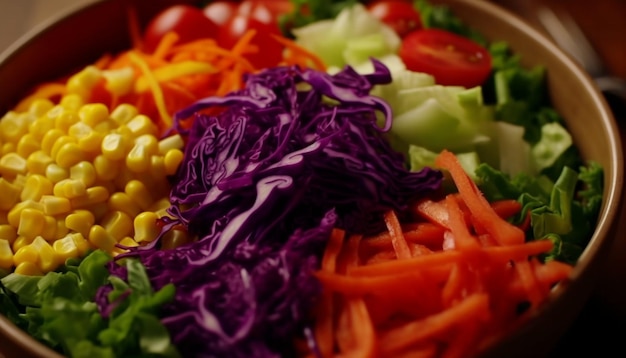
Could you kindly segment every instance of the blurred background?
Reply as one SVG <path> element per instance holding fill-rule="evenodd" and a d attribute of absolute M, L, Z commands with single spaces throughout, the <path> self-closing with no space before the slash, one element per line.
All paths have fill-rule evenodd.
<path fill-rule="evenodd" d="M 618 240 L 607 263 L 606 275 L 598 281 L 598 288 L 574 325 L 554 353 L 554 357 L 577 356 L 585 355 L 600 356 L 612 352 L 611 356 L 619 356 L 626 357 L 626 345 L 622 342 L 626 336 L 626 213 L 622 213 L 620 221 L 622 226 L 618 231 Z M 547 32 L 538 15 L 540 7 L 548 7 L 556 14 L 569 16 L 579 25 L 580 29 L 598 55 L 608 73 L 626 80 L 626 0 L 536 0 L 482 0 L 493 2 L 511 10 L 543 32 Z M 0 53 L 8 48 L 21 36 L 72 8 L 84 4 L 94 2 L 99 0 L 0 0 Z M 623 133 L 622 138 L 626 142 L 626 105 L 621 103 L 622 109 L 616 111 L 616 119 Z M 574 36 L 572 43 L 581 44 L 583 38 Z"/>

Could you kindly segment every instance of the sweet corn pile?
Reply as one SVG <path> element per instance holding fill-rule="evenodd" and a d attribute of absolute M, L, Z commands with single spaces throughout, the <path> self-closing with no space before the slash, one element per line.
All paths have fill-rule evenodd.
<path fill-rule="evenodd" d="M 124 103 L 111 110 L 104 104 L 85 103 L 86 94 L 84 89 L 66 93 L 57 104 L 45 99 L 34 100 L 25 111 L 9 111 L 0 121 L 0 268 L 25 275 L 41 275 L 56 269 L 69 258 L 83 256 L 91 249 L 100 249 L 116 255 L 125 250 L 116 244 L 129 247 L 152 241 L 158 234 L 157 218 L 164 215 L 170 204 L 168 199 L 169 187 L 167 176 L 175 173 L 183 157 L 183 139 L 178 135 L 159 139 L 158 127 L 147 116 L 140 114 L 134 106 Z M 175 231 L 163 241 L 164 247 L 175 247 L 188 239 L 183 232 Z"/>

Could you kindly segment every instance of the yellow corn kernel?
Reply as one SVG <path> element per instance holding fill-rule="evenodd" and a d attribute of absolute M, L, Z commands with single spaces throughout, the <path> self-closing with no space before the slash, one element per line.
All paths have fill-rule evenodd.
<path fill-rule="evenodd" d="M 14 249 L 14 255 L 13 257 L 14 265 L 17 266 L 22 263 L 26 262 L 30 262 L 36 264 L 38 260 L 39 256 L 36 248 L 30 244 L 27 244 L 16 250 Z"/>
<path fill-rule="evenodd" d="M 61 263 L 66 261 L 67 259 L 79 257 L 79 251 L 75 241 L 71 235 L 67 235 L 62 238 L 53 242 L 52 247 L 56 254 L 57 258 Z"/>
<path fill-rule="evenodd" d="M 145 242 L 150 242 L 156 239 L 156 238 L 160 232 L 160 229 L 158 225 L 158 217 L 156 213 L 152 212 L 145 211 L 136 216 L 134 220 L 134 225 L 135 239 L 138 243 Z"/>
<path fill-rule="evenodd" d="M 124 124 L 132 119 L 137 116 L 138 112 L 137 108 L 130 104 L 124 103 L 119 105 L 112 111 L 110 115 L 111 119 L 115 121 L 119 125 Z"/>
<path fill-rule="evenodd" d="M 45 115 L 46 113 L 54 107 L 54 103 L 48 99 L 44 98 L 37 98 L 32 101 L 28 109 L 29 113 L 30 113 L 38 117 Z"/>
<path fill-rule="evenodd" d="M 26 160 L 18 154 L 14 152 L 3 155 L 0 159 L 0 175 L 12 177 L 18 174 L 26 174 L 27 170 L 26 165 Z"/>
<path fill-rule="evenodd" d="M 68 135 L 64 135 L 60 137 L 59 137 L 53 145 L 49 154 L 56 161 L 58 161 L 57 157 L 60 150 L 64 146 L 69 143 L 72 143 L 76 145 L 76 140 L 75 138 Z"/>
<path fill-rule="evenodd" d="M 55 120 L 63 113 L 67 112 L 66 111 L 60 104 L 56 105 L 55 105 L 47 111 L 45 115 L 50 119 Z"/>
<path fill-rule="evenodd" d="M 92 212 L 88 210 L 79 209 L 74 211 L 66 216 L 65 221 L 65 225 L 68 229 L 81 234 L 85 237 L 87 237 L 90 229 L 95 223 L 95 218 Z"/>
<path fill-rule="evenodd" d="M 148 134 L 155 136 L 159 135 L 158 134 L 158 129 L 154 122 L 147 116 L 142 114 L 139 114 L 126 123 L 125 125 L 130 131 L 135 138 L 141 135 Z"/>
<path fill-rule="evenodd" d="M 165 173 L 168 175 L 174 175 L 178 169 L 179 166 L 183 159 L 184 154 L 181 150 L 177 149 L 171 149 L 164 155 Z"/>
<path fill-rule="evenodd" d="M 46 115 L 38 117 L 34 122 L 29 125 L 28 132 L 40 143 L 46 133 L 54 129 L 55 129 L 55 120 Z"/>
<path fill-rule="evenodd" d="M 20 175 L 16 175 L 12 182 L 13 184 L 21 190 L 23 190 L 26 183 L 28 177 L 25 175 L 24 175 L 18 174 Z"/>
<path fill-rule="evenodd" d="M 79 149 L 85 152 L 92 153 L 98 153 L 100 150 L 102 141 L 104 137 L 104 133 L 97 130 L 93 130 L 84 136 L 78 139 L 77 144 Z"/>
<path fill-rule="evenodd" d="M 33 135 L 28 133 L 21 137 L 17 144 L 16 152 L 23 158 L 28 158 L 29 155 L 36 151 L 40 149 L 40 143 L 38 139 Z"/>
<path fill-rule="evenodd" d="M 64 109 L 76 112 L 84 105 L 85 101 L 85 99 L 78 94 L 74 93 L 69 93 L 71 94 L 67 94 L 62 97 L 59 103 Z"/>
<path fill-rule="evenodd" d="M 70 178 L 72 179 L 81 181 L 87 187 L 91 187 L 95 183 L 97 175 L 93 164 L 87 161 L 81 161 L 75 165 L 70 168 Z"/>
<path fill-rule="evenodd" d="M 25 115 L 10 111 L 4 115 L 0 121 L 0 138 L 4 142 L 11 142 L 16 143 L 23 135 L 27 133 L 28 129 L 26 121 L 24 120 L 24 116 Z"/>
<path fill-rule="evenodd" d="M 51 242 L 57 239 L 57 219 L 54 217 L 49 215 L 45 215 L 45 218 L 44 227 L 42 231 L 41 236 L 46 240 Z"/>
<path fill-rule="evenodd" d="M 34 239 L 35 238 L 29 238 L 22 236 L 18 236 L 14 242 L 12 244 L 12 248 L 14 253 L 18 251 L 21 248 L 25 246 L 30 245 Z"/>
<path fill-rule="evenodd" d="M 70 201 L 67 197 L 48 195 L 43 195 L 40 200 L 43 207 L 43 212 L 47 215 L 53 216 L 67 213 L 71 211 L 72 209 Z"/>
<path fill-rule="evenodd" d="M 113 256 L 116 256 L 120 254 L 124 253 L 128 251 L 127 247 L 134 247 L 138 246 L 138 244 L 133 238 L 129 237 L 124 238 L 118 242 L 118 245 L 125 246 L 123 247 L 116 246 L 112 251 Z"/>
<path fill-rule="evenodd" d="M 127 214 L 121 211 L 114 211 L 109 213 L 105 216 L 101 222 L 101 226 L 102 226 L 118 241 L 122 240 L 123 238 L 132 234 L 133 228 L 133 219 Z"/>
<path fill-rule="evenodd" d="M 37 174 L 33 174 L 26 177 L 26 181 L 23 189 L 21 193 L 20 197 L 22 201 L 27 200 L 32 200 L 37 201 L 41 199 L 45 195 L 49 195 L 53 193 L 53 184 L 47 177 Z"/>
<path fill-rule="evenodd" d="M 102 71 L 93 65 L 89 65 L 79 72 L 70 77 L 67 82 L 67 89 L 69 93 L 75 94 L 79 96 L 83 99 L 87 99 L 90 95 L 93 88 L 102 78 Z M 79 106 L 75 108 L 78 109 Z"/>
<path fill-rule="evenodd" d="M 119 241 L 119 243 L 120 245 L 128 247 L 137 247 L 139 244 L 131 237 L 126 237 Z"/>
<path fill-rule="evenodd" d="M 182 230 L 171 230 L 165 234 L 162 240 L 162 244 L 161 249 L 173 249 L 184 245 L 190 242 L 189 236 L 187 232 Z"/>
<path fill-rule="evenodd" d="M 106 80 L 105 88 L 113 94 L 117 96 L 122 96 L 127 94 L 131 92 L 133 88 L 135 81 L 135 70 L 131 67 L 122 67 L 124 68 L 115 69 L 103 70 L 103 75 Z"/>
<path fill-rule="evenodd" d="M 79 180 L 73 179 L 64 179 L 54 184 L 53 190 L 53 194 L 56 196 L 71 199 L 83 197 L 87 195 L 87 188 L 83 182 Z"/>
<path fill-rule="evenodd" d="M 93 128 L 99 123 L 108 119 L 109 117 L 109 111 L 107 106 L 101 103 L 91 103 L 83 106 L 79 111 L 79 116 L 82 122 L 87 124 Z"/>
<path fill-rule="evenodd" d="M 0 210 L 10 210 L 17 203 L 20 198 L 21 193 L 21 189 L 16 185 L 12 183 L 4 178 L 0 177 Z"/>
<path fill-rule="evenodd" d="M 115 184 L 114 181 L 109 181 L 97 180 L 94 185 L 95 186 L 101 186 L 105 188 L 109 193 L 113 193 L 117 191 L 120 191 L 120 187 L 119 189 Z"/>
<path fill-rule="evenodd" d="M 102 181 L 108 181 L 112 180 L 117 176 L 119 169 L 119 164 L 112 160 L 102 154 L 95 157 L 93 163 L 96 173 L 98 179 Z"/>
<path fill-rule="evenodd" d="M 120 160 L 124 158 L 127 152 L 127 149 L 129 145 L 129 141 L 127 137 L 123 135 L 116 133 L 109 133 L 102 139 L 101 146 L 102 155 L 108 159 L 114 161 Z"/>
<path fill-rule="evenodd" d="M 115 129 L 117 128 L 117 123 L 110 119 L 108 119 L 99 123 L 95 126 L 94 127 L 94 131 L 95 131 L 103 136 L 111 132 Z"/>
<path fill-rule="evenodd" d="M 182 138 L 179 134 L 175 134 L 167 137 L 160 140 L 158 144 L 158 153 L 161 155 L 165 155 L 169 150 L 174 149 L 182 149 L 184 146 L 184 142 Z"/>
<path fill-rule="evenodd" d="M 105 187 L 101 186 L 93 186 L 95 187 L 88 188 L 85 195 L 78 197 L 70 198 L 70 202 L 73 208 L 77 209 L 92 205 L 106 202 L 109 198 L 109 192 Z"/>
<path fill-rule="evenodd" d="M 14 153 L 16 150 L 16 144 L 13 142 L 9 142 L 2 144 L 2 146 L 0 156 L 2 156 L 10 153 Z"/>
<path fill-rule="evenodd" d="M 50 155 L 51 155 L 53 147 L 57 140 L 65 135 L 64 132 L 59 129 L 52 129 L 43 136 L 41 145 L 41 149 L 45 154 Z"/>
<path fill-rule="evenodd" d="M 22 275 L 31 276 L 41 276 L 44 274 L 43 273 L 39 267 L 35 263 L 29 262 L 22 262 L 15 266 L 16 267 L 14 271 L 14 273 Z"/>
<path fill-rule="evenodd" d="M 145 146 L 146 150 L 149 155 L 157 155 L 159 149 L 158 140 L 154 135 L 148 134 L 143 134 L 138 136 L 134 139 L 134 143 L 135 145 L 139 144 Z"/>
<path fill-rule="evenodd" d="M 78 114 L 74 111 L 68 111 L 66 110 L 61 113 L 55 118 L 55 123 L 54 127 L 58 130 L 63 134 L 68 134 L 70 127 L 76 123 L 78 123 L 80 119 L 79 120 Z"/>
<path fill-rule="evenodd" d="M 55 251 L 51 245 L 44 239 L 40 236 L 37 236 L 31 244 L 38 252 L 38 266 L 44 273 L 52 271 L 58 267 L 61 262 L 57 256 Z"/>
<path fill-rule="evenodd" d="M 81 121 L 75 123 L 70 126 L 67 132 L 68 135 L 75 138 L 77 140 L 86 136 L 93 132 L 93 128 L 89 125 L 88 124 Z"/>
<path fill-rule="evenodd" d="M 78 250 L 79 254 L 79 256 L 82 256 L 86 254 L 92 247 L 90 243 L 86 238 L 86 237 L 79 233 L 73 233 L 69 235 L 71 237 L 75 244 Z"/>
<path fill-rule="evenodd" d="M 171 205 L 170 201 L 168 197 L 162 197 L 162 198 L 154 202 L 152 206 L 151 206 L 145 211 L 151 211 L 156 213 L 158 217 L 168 216 L 167 212 L 166 211 Z"/>
<path fill-rule="evenodd" d="M 56 229 L 54 239 L 57 240 L 62 238 L 69 234 L 69 232 L 70 232 L 65 223 L 66 218 L 62 217 L 56 219 Z"/>
<path fill-rule="evenodd" d="M 77 143 L 65 143 L 59 150 L 57 154 L 54 158 L 59 166 L 65 168 L 69 168 L 74 165 L 78 164 L 78 163 L 87 159 L 86 154 L 79 148 Z"/>
<path fill-rule="evenodd" d="M 23 236 L 29 238 L 33 238 L 40 235 L 44 229 L 45 221 L 44 213 L 42 211 L 30 208 L 25 208 L 21 213 L 18 227 L 17 231 L 18 235 Z"/>
<path fill-rule="evenodd" d="M 34 209 L 40 211 L 44 210 L 41 203 L 30 200 L 26 200 L 17 203 L 11 208 L 7 214 L 8 223 L 12 226 L 17 228 L 19 226 L 21 214 L 24 209 Z"/>
<path fill-rule="evenodd" d="M 148 189 L 142 181 L 136 180 L 131 180 L 126 184 L 124 192 L 143 210 L 146 210 L 152 205 L 153 201 L 152 195 Z"/>
<path fill-rule="evenodd" d="M 6 240 L 10 243 L 12 244 L 16 239 L 18 237 L 16 228 L 10 225 L 6 224 L 0 224 L 0 239 Z"/>
<path fill-rule="evenodd" d="M 47 166 L 53 163 L 53 159 L 49 156 L 42 150 L 37 150 L 29 155 L 26 159 L 26 165 L 27 171 L 31 174 L 38 174 L 45 175 Z"/>
<path fill-rule="evenodd" d="M 133 172 L 138 173 L 145 172 L 150 169 L 151 161 L 151 156 L 149 152 L 149 148 L 144 145 L 140 144 L 135 144 L 126 157 L 126 164 L 127 168 Z"/>
<path fill-rule="evenodd" d="M 114 249 L 117 242 L 113 236 L 103 227 L 99 225 L 95 225 L 91 227 L 89 234 L 88 240 L 93 246 L 102 250 L 106 252 L 110 252 Z"/>
<path fill-rule="evenodd" d="M 117 211 L 122 211 L 134 219 L 141 211 L 140 207 L 124 192 L 116 192 L 110 196 L 108 203 L 110 210 Z"/>
<path fill-rule="evenodd" d="M 55 184 L 69 178 L 69 171 L 65 168 L 63 168 L 59 166 L 55 163 L 50 163 L 46 168 L 45 172 L 45 176 L 49 179 Z"/>
<path fill-rule="evenodd" d="M 14 264 L 13 257 L 13 253 L 10 242 L 7 240 L 0 238 L 0 269 L 10 270 Z"/>
<path fill-rule="evenodd" d="M 161 186 L 162 182 L 168 185 L 167 182 L 165 170 L 165 160 L 163 156 L 158 155 L 154 155 L 151 159 L 151 166 L 149 174 L 152 178 L 146 185 L 153 184 L 157 187 Z"/>
<path fill-rule="evenodd" d="M 7 212 L 5 211 L 0 210 L 0 225 L 8 225 Z"/>

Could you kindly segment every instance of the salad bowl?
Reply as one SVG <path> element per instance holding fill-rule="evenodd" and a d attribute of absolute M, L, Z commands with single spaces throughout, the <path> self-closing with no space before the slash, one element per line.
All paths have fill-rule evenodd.
<path fill-rule="evenodd" d="M 511 334 L 495 342 L 481 354 L 485 357 L 513 357 L 546 356 L 574 320 L 593 290 L 596 277 L 601 274 L 602 265 L 614 240 L 623 182 L 623 154 L 618 130 L 610 111 L 602 95 L 588 74 L 544 36 L 515 15 L 487 1 L 473 0 L 432 0 L 433 4 L 447 5 L 466 23 L 491 40 L 506 41 L 515 54 L 520 54 L 523 66 L 541 65 L 546 69 L 548 89 L 553 106 L 563 117 L 584 160 L 597 161 L 604 168 L 603 199 L 595 230 L 566 283 L 555 287 L 548 302 L 533 314 L 530 319 Z M 145 27 L 158 12 L 174 2 L 167 0 L 142 1 L 138 0 L 107 0 L 79 7 L 49 20 L 20 39 L 0 56 L 0 113 L 8 112 L 36 84 L 62 76 L 95 61 L 105 52 L 117 52 L 129 47 L 131 42 L 126 24 L 127 18 L 126 8 L 130 2 L 135 6 L 139 27 Z M 0 352 L 10 357 L 54 357 L 59 355 L 14 326 L 7 318 L 0 315 Z M 176 1 L 176 3 L 194 4 L 194 1 Z"/>

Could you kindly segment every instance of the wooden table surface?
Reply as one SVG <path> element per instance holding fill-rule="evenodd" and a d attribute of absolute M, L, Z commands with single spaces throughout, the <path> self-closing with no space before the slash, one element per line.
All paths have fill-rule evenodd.
<path fill-rule="evenodd" d="M 626 357 L 626 295 L 626 272 L 626 213 L 624 209 L 620 215 L 620 225 L 618 229 L 616 241 L 603 276 L 598 282 L 597 288 L 575 323 L 563 338 L 554 353 L 553 357 L 563 357 L 589 355 L 594 357 L 609 355 Z M 567 11 L 581 27 L 604 61 L 607 67 L 613 74 L 626 79 L 626 0 L 595 0 L 591 2 L 586 0 L 489 0 L 512 10 L 540 28 L 533 11 L 538 5 L 547 5 L 553 8 Z M 93 1 L 87 0 L 0 0 L 0 30 L 0 52 L 16 38 L 46 16 L 52 11 L 69 6 L 75 3 Z M 626 144 L 626 111 L 620 111 L 615 115 L 622 132 L 622 140 Z M 3 13 L 9 15 L 5 20 Z"/>
<path fill-rule="evenodd" d="M 588 356 L 597 357 L 605 356 L 618 357 L 626 357 L 626 271 L 626 210 L 623 209 L 620 215 L 615 241 L 602 276 L 598 279 L 596 289 L 573 326 L 563 338 L 554 353 L 554 357 Z M 497 0 L 490 0 L 513 11 L 523 17 L 543 31 L 535 15 L 535 11 L 538 6 L 545 5 L 556 11 L 566 11 L 578 24 L 598 53 L 611 73 L 626 80 L 626 1 L 622 0 Z M 615 109 L 614 114 L 622 134 L 622 141 L 626 146 L 626 104 Z"/>

